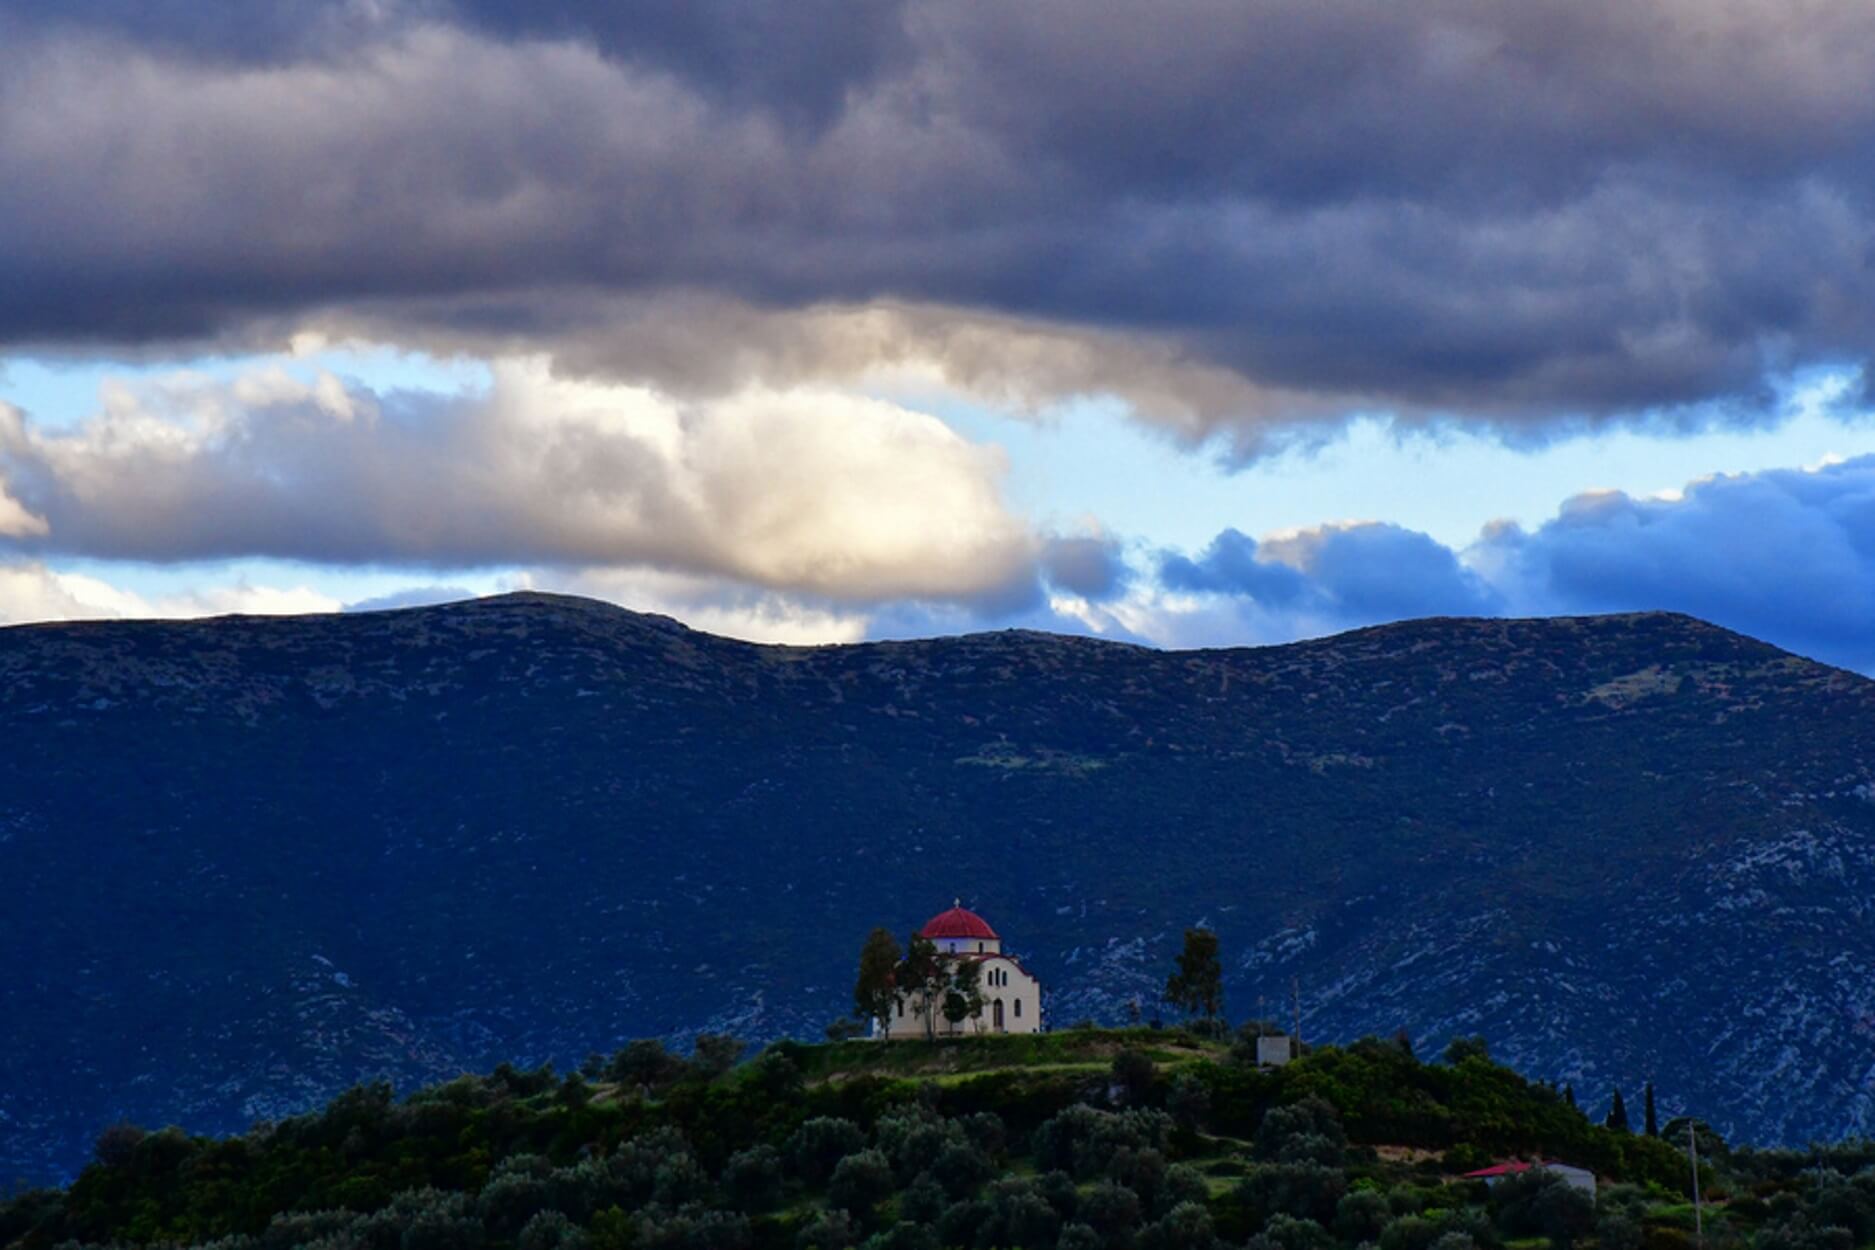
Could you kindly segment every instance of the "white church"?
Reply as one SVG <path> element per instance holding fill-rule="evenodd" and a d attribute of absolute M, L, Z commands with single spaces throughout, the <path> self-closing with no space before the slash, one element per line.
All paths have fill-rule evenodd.
<path fill-rule="evenodd" d="M 947 959 L 979 961 L 982 966 L 981 989 L 983 1008 L 974 1016 L 955 1023 L 943 1017 L 940 1004 L 899 1000 L 888 1031 L 875 1019 L 871 1035 L 896 1040 L 927 1038 L 926 1011 L 936 1012 L 934 1035 L 943 1037 L 989 1033 L 1035 1033 L 1042 1030 L 1041 983 L 1012 956 L 1003 952 L 1000 936 L 983 918 L 959 904 L 933 917 L 918 931 Z"/>

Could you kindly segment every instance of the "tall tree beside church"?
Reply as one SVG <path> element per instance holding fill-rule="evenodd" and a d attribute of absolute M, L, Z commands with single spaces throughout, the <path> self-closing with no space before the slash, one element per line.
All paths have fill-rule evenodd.
<path fill-rule="evenodd" d="M 910 938 L 895 975 L 895 992 L 898 997 L 912 1002 L 922 1015 L 928 1038 L 935 1038 L 937 1010 L 941 996 L 949 982 L 949 972 L 934 943 L 921 935 L 914 933 Z"/>
<path fill-rule="evenodd" d="M 878 1020 L 885 1035 L 889 1037 L 897 997 L 894 981 L 901 955 L 900 947 L 890 932 L 882 926 L 871 931 L 862 947 L 854 993 L 855 1013 L 863 1020 Z"/>
<path fill-rule="evenodd" d="M 954 1029 L 968 1019 L 980 1016 L 984 1001 L 981 985 L 982 963 L 974 959 L 959 959 L 952 965 L 942 1007 L 944 1016 Z"/>
<path fill-rule="evenodd" d="M 1175 970 L 1167 980 L 1165 999 L 1188 1014 L 1201 1014 L 1208 1020 L 1222 1013 L 1222 973 L 1217 935 L 1210 929 L 1199 927 L 1186 930 L 1182 950 Z"/>
<path fill-rule="evenodd" d="M 1657 1119 L 1654 1088 L 1650 1080 L 1644 1086 L 1644 1132 L 1647 1137 L 1659 1137 L 1659 1128 Z"/>
<path fill-rule="evenodd" d="M 1614 1091 L 1611 1106 L 1605 1121 L 1605 1126 L 1610 1129 L 1622 1132 L 1631 1132 L 1631 1126 L 1621 1090 L 1617 1086 Z"/>

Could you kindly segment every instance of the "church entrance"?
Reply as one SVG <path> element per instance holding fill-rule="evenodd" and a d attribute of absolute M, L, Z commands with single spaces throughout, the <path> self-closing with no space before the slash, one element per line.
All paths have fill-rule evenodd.
<path fill-rule="evenodd" d="M 1005 1031 L 1004 1018 L 1004 1001 L 999 998 L 993 1001 L 992 1019 L 994 1031 L 1001 1032 Z"/>

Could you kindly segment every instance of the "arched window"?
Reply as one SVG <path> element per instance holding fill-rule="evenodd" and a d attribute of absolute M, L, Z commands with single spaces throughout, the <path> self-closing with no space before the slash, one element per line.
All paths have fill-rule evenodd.
<path fill-rule="evenodd" d="M 1022 1013 L 1022 1001 L 1018 998 L 1014 1000 L 1014 1016 L 1021 1019 Z"/>

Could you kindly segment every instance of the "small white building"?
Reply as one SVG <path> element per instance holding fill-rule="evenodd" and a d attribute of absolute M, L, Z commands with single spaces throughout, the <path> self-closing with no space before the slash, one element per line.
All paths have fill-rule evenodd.
<path fill-rule="evenodd" d="M 1556 1174 L 1570 1185 L 1584 1192 L 1593 1199 L 1597 1193 L 1597 1178 L 1591 1170 L 1555 1161 L 1532 1162 L 1521 1160 L 1512 1160 L 1464 1174 L 1465 1179 L 1476 1179 L 1485 1181 L 1487 1185 L 1494 1185 L 1505 1177 L 1539 1169 Z"/>
<path fill-rule="evenodd" d="M 1292 1057 L 1292 1046 L 1290 1037 L 1286 1034 L 1266 1034 L 1256 1037 L 1256 1052 L 1257 1066 L 1262 1067 L 1287 1065 Z"/>
<path fill-rule="evenodd" d="M 982 1011 L 955 1024 L 943 1016 L 941 1002 L 926 1004 L 914 998 L 901 998 L 895 1007 L 888 1031 L 878 1019 L 873 1022 L 872 1037 L 896 1040 L 923 1039 L 931 1035 L 926 1024 L 927 1010 L 933 1015 L 935 1036 L 944 1037 L 994 1033 L 1036 1033 L 1042 1029 L 1041 983 L 1012 956 L 1003 952 L 1000 937 L 982 917 L 962 907 L 960 902 L 931 919 L 918 932 L 933 943 L 943 959 L 976 961 L 981 967 Z"/>

